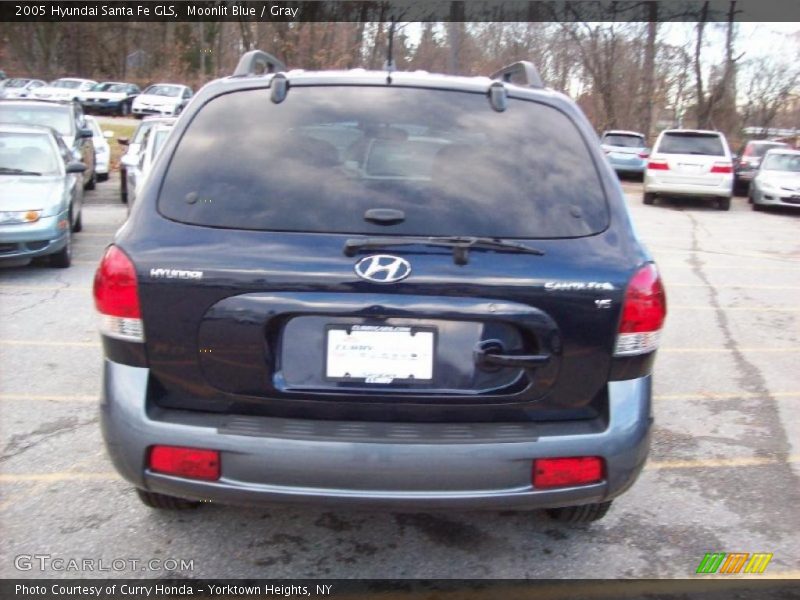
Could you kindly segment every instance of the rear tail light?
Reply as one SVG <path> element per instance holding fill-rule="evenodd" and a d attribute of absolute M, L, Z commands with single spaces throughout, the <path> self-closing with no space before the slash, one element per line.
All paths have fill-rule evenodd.
<path fill-rule="evenodd" d="M 209 480 L 218 480 L 220 476 L 220 459 L 218 451 L 201 449 L 169 446 L 155 446 L 151 448 L 149 460 L 149 467 L 151 471 L 185 478 Z"/>
<path fill-rule="evenodd" d="M 732 164 L 727 162 L 716 162 L 712 167 L 710 171 L 712 173 L 728 174 L 733 173 Z"/>
<path fill-rule="evenodd" d="M 649 160 L 647 166 L 647 168 L 651 170 L 669 170 L 669 166 L 666 160 Z"/>
<path fill-rule="evenodd" d="M 538 459 L 534 461 L 532 472 L 532 483 L 534 488 L 545 488 L 566 487 L 596 483 L 602 481 L 605 475 L 604 459 L 598 457 L 570 457 L 566 458 L 558 458 Z"/>
<path fill-rule="evenodd" d="M 630 281 L 626 291 L 614 354 L 618 356 L 629 356 L 642 354 L 654 351 L 658 348 L 660 334 L 667 312 L 665 291 L 655 264 L 649 263 L 637 271 Z"/>
<path fill-rule="evenodd" d="M 103 257 L 95 275 L 93 290 L 96 308 L 100 314 L 99 326 L 101 334 L 128 341 L 143 342 L 144 338 L 135 268 L 126 254 L 116 246 L 110 246 Z"/>
<path fill-rule="evenodd" d="M 640 152 L 639 154 L 638 152 L 638 157 L 642 159 L 646 159 L 650 156 L 649 152 Z"/>

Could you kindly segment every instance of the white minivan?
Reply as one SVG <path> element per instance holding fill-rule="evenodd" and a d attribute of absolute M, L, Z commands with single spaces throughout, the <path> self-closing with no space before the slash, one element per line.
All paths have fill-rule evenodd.
<path fill-rule="evenodd" d="M 663 131 L 658 137 L 648 161 L 644 181 L 644 204 L 653 204 L 657 196 L 675 196 L 710 197 L 717 199 L 717 207 L 721 210 L 730 210 L 734 179 L 732 157 L 726 138 L 721 132 L 704 130 L 672 129 Z"/>

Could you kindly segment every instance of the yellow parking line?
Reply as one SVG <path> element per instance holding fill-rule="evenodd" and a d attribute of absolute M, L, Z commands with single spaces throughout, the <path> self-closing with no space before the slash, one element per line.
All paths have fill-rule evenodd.
<path fill-rule="evenodd" d="M 67 286 L 69 287 L 61 286 L 27 285 L 5 284 L 0 284 L 0 291 L 6 290 L 13 291 L 70 291 L 89 292 L 93 289 L 89 287 Z"/>
<path fill-rule="evenodd" d="M 670 348 L 668 347 L 659 349 L 659 352 L 678 353 L 723 353 L 735 351 L 753 353 L 777 353 L 781 352 L 788 353 L 800 352 L 800 347 L 766 347 L 734 348 L 734 349 L 714 347 L 715 348 Z"/>
<path fill-rule="evenodd" d="M 52 483 L 56 483 L 66 481 L 102 481 L 119 480 L 120 476 L 114 472 L 63 472 L 41 473 L 4 473 L 0 474 L 0 482 L 7 483 L 41 482 Z"/>
<path fill-rule="evenodd" d="M 65 395 L 25 394 L 0 393 L 0 401 L 7 400 L 38 401 L 73 402 L 97 402 L 100 395 Z"/>
<path fill-rule="evenodd" d="M 667 309 L 672 310 L 723 310 L 723 312 L 732 311 L 767 312 L 800 312 L 800 306 L 737 306 L 735 307 L 727 306 L 722 309 L 718 309 L 718 307 L 707 305 L 669 305 Z"/>
<path fill-rule="evenodd" d="M 711 468 L 724 468 L 737 467 L 760 466 L 797 463 L 800 462 L 800 455 L 791 455 L 785 458 L 773 457 L 746 457 L 719 459 L 680 460 L 666 461 L 651 461 L 646 464 L 645 470 L 661 470 L 684 469 Z"/>
<path fill-rule="evenodd" d="M 56 346 L 75 347 L 99 347 L 101 342 L 84 342 L 62 341 L 29 340 L 16 340 L 0 339 L 0 346 L 48 346 L 52 347 Z"/>
<path fill-rule="evenodd" d="M 788 285 L 758 285 L 740 284 L 718 285 L 715 284 L 709 285 L 702 283 L 695 284 L 689 283 L 669 283 L 668 288 L 709 288 L 720 289 L 773 290 L 800 290 L 800 285 L 796 286 Z"/>
<path fill-rule="evenodd" d="M 763 398 L 768 395 L 775 398 L 783 398 L 800 397 L 800 392 L 772 392 L 760 393 L 738 392 L 715 393 L 698 392 L 700 393 L 658 394 L 653 396 L 654 400 L 715 400 L 738 399 L 754 399 Z"/>
<path fill-rule="evenodd" d="M 797 273 L 798 267 L 766 265 L 708 265 L 704 264 L 701 270 L 727 270 L 734 269 L 742 271 L 746 270 L 765 271 L 791 271 Z M 692 269 L 697 268 L 693 265 L 682 263 L 668 263 L 656 261 L 659 268 L 681 268 Z"/>

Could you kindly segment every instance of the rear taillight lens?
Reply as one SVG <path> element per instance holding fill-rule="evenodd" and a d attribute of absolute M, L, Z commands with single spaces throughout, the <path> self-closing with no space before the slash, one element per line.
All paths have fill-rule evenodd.
<path fill-rule="evenodd" d="M 650 156 L 649 152 L 640 152 L 639 154 L 638 152 L 638 157 L 642 159 L 646 159 Z"/>
<path fill-rule="evenodd" d="M 649 263 L 637 271 L 630 281 L 626 291 L 615 349 L 615 356 L 631 356 L 651 352 L 657 349 L 660 335 L 667 312 L 665 291 L 655 264 Z"/>
<path fill-rule="evenodd" d="M 545 488 L 566 487 L 596 483 L 602 481 L 604 477 L 604 460 L 599 457 L 569 457 L 565 458 L 558 458 L 538 459 L 534 461 L 532 472 L 532 483 L 534 488 Z"/>
<path fill-rule="evenodd" d="M 220 461 L 219 452 L 215 450 L 168 446 L 155 446 L 150 449 L 149 468 L 154 472 L 192 479 L 217 480 L 220 476 Z"/>
<path fill-rule="evenodd" d="M 733 172 L 732 165 L 731 163 L 723 162 L 716 162 L 712 167 L 710 171 L 712 173 L 729 174 Z"/>
<path fill-rule="evenodd" d="M 100 314 L 100 332 L 104 335 L 128 341 L 143 342 L 144 338 L 135 268 L 126 254 L 116 246 L 110 246 L 104 255 L 96 272 L 94 282 L 94 296 L 96 308 Z"/>
<path fill-rule="evenodd" d="M 652 170 L 669 170 L 669 166 L 666 160 L 650 160 L 647 165 L 647 169 Z"/>

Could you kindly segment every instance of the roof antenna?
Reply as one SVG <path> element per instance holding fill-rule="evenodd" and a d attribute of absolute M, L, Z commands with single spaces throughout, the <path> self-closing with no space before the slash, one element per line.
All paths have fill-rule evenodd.
<path fill-rule="evenodd" d="M 388 42 L 387 57 L 383 67 L 387 72 L 387 84 L 392 84 L 391 73 L 396 70 L 396 64 L 393 57 L 393 41 L 395 30 L 396 21 L 393 15 L 390 21 L 390 26 L 388 36 Z"/>

